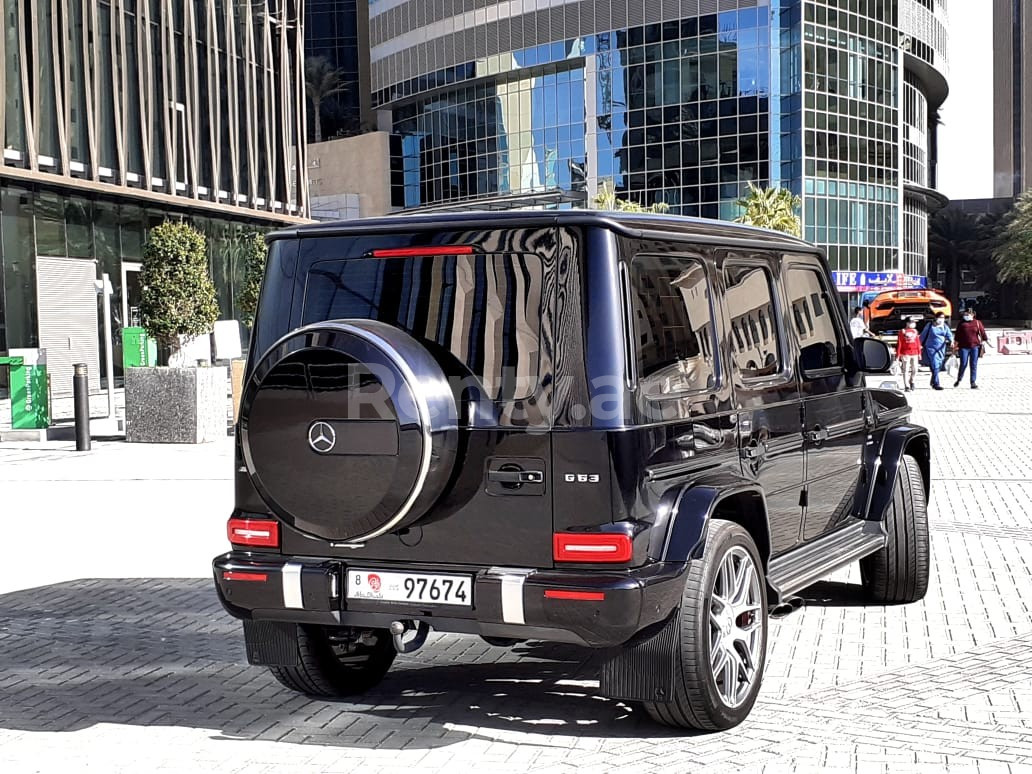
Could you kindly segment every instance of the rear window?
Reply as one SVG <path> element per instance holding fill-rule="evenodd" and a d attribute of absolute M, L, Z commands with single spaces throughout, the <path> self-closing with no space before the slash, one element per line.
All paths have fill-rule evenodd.
<path fill-rule="evenodd" d="M 474 376 L 494 401 L 522 400 L 533 395 L 539 382 L 540 327 L 544 312 L 542 304 L 543 270 L 541 259 L 533 255 L 467 255 L 376 259 L 365 258 L 317 263 L 309 270 L 303 314 L 303 324 L 346 318 L 369 319 L 392 324 L 413 336 L 438 356 L 449 376 Z"/>

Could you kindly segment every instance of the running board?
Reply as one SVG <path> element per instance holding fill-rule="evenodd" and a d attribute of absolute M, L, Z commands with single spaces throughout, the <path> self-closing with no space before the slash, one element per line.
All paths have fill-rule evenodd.
<path fill-rule="evenodd" d="M 771 560 L 768 567 L 768 583 L 777 592 L 780 599 L 784 599 L 809 586 L 838 569 L 875 552 L 884 546 L 886 538 L 880 522 L 865 521 L 841 529 Z"/>

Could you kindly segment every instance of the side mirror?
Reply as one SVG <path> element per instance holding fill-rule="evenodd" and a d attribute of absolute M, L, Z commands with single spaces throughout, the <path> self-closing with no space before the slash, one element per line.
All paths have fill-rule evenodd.
<path fill-rule="evenodd" d="M 860 371 L 867 373 L 886 373 L 890 371 L 892 359 L 889 347 L 880 340 L 872 338 L 859 338 L 854 340 L 853 349 L 857 366 Z"/>

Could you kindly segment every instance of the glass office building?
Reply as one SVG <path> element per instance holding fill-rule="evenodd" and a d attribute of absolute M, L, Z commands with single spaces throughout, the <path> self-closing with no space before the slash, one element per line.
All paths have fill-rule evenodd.
<path fill-rule="evenodd" d="M 310 105 L 308 135 L 308 141 L 314 140 L 314 121 L 321 120 L 321 137 L 326 140 L 355 134 L 368 128 L 371 120 L 370 113 L 368 38 L 368 0 L 305 0 L 304 7 L 305 59 L 323 59 L 338 72 L 340 90 L 324 99 L 318 117 Z"/>
<path fill-rule="evenodd" d="M 117 326 L 132 323 L 139 290 L 137 271 L 148 229 L 168 218 L 188 220 L 207 234 L 212 269 L 224 318 L 237 316 L 236 297 L 244 269 L 236 257 L 243 234 L 307 219 L 307 201 L 303 138 L 305 114 L 298 4 L 293 0 L 251 0 L 243 4 L 209 0 L 83 0 L 0 0 L 5 25 L 0 37 L 0 77 L 5 89 L 0 111 L 3 151 L 0 179 L 0 349 L 49 346 L 68 319 L 54 304 L 65 298 L 89 297 L 82 283 L 108 273 L 114 287 L 111 312 Z M 96 271 L 83 271 L 83 262 L 93 262 Z"/>
<path fill-rule="evenodd" d="M 621 197 L 647 204 L 665 201 L 676 214 L 731 219 L 748 183 L 785 186 L 802 197 L 805 236 L 826 248 L 834 268 L 845 271 L 927 274 L 927 215 L 944 201 L 935 191 L 935 114 L 946 96 L 946 0 L 558 0 L 535 2 L 370 0 L 373 106 L 388 113 L 395 136 L 392 195 L 395 206 L 584 206 L 608 181 Z"/>

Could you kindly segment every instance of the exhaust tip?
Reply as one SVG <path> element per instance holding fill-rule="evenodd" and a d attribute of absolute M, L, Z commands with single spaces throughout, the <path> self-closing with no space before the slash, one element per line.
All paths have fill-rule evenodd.
<path fill-rule="evenodd" d="M 793 613 L 799 610 L 805 606 L 805 600 L 797 596 L 792 596 L 771 607 L 768 612 L 769 618 L 779 619 L 784 618 Z"/>

